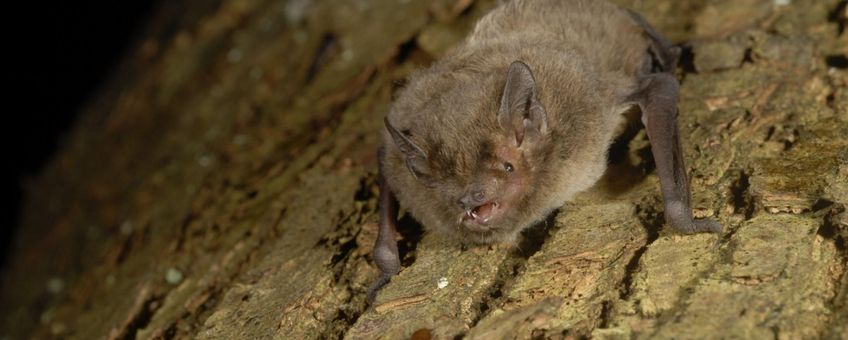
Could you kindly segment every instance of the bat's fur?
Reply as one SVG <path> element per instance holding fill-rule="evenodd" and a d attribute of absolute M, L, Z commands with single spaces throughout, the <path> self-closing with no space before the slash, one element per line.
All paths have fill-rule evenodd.
<path fill-rule="evenodd" d="M 637 77 L 650 71 L 649 42 L 644 30 L 626 11 L 603 0 L 520 0 L 510 2 L 494 10 L 479 21 L 470 36 L 451 53 L 427 69 L 413 74 L 393 105 L 386 121 L 421 150 L 426 157 L 417 159 L 422 172 L 417 174 L 410 171 L 409 154 L 403 152 L 388 128 L 383 133 L 385 153 L 382 170 L 388 184 L 400 202 L 425 228 L 467 241 L 479 243 L 513 242 L 520 231 L 541 220 L 577 193 L 593 185 L 605 171 L 607 150 L 623 118 L 622 113 L 632 106 L 626 99 L 637 87 Z M 547 114 L 547 129 L 540 139 L 527 138 L 516 148 L 511 130 L 502 127 L 497 120 L 508 71 L 513 61 L 523 61 L 533 73 L 539 100 Z M 493 200 L 504 200 L 501 215 L 484 230 L 471 230 L 461 223 L 465 209 L 457 203 L 470 187 L 481 185 Z M 505 151 L 517 168 L 511 175 L 491 169 Z"/>

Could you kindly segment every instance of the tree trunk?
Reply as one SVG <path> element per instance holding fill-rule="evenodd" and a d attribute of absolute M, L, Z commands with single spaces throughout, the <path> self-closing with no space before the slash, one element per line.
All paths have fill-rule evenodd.
<path fill-rule="evenodd" d="M 496 1 L 460 0 L 416 1 L 189 1 L 165 4 L 144 30 L 133 52 L 90 104 L 48 168 L 31 183 L 20 230 L 2 280 L 2 335 L 11 338 L 203 338 L 250 339 L 455 337 L 482 338 L 578 337 L 615 338 L 843 338 L 848 336 L 848 212 L 848 92 L 846 0 L 730 1 L 616 0 L 644 15 L 658 30 L 676 42 L 687 42 L 679 75 L 682 80 L 679 122 L 697 215 L 718 218 L 726 228 L 722 235 L 677 235 L 664 229 L 659 189 L 644 131 L 634 128 L 623 135 L 611 150 L 611 166 L 601 183 L 528 232 L 517 246 L 463 246 L 424 232 L 409 216 L 401 219 L 403 271 L 382 290 L 373 306 L 366 305 L 365 291 L 378 274 L 369 254 L 376 237 L 376 150 L 384 116 L 393 95 L 407 75 L 444 55 Z"/>

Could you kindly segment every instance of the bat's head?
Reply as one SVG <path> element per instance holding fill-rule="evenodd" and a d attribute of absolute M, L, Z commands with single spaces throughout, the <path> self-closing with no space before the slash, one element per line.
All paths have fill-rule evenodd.
<path fill-rule="evenodd" d="M 527 221 L 528 200 L 545 154 L 544 150 L 549 138 L 548 117 L 544 107 L 539 100 L 535 80 L 529 66 L 517 60 L 509 66 L 505 79 L 502 74 L 478 82 L 468 81 L 437 98 L 419 98 L 420 107 L 413 110 L 419 119 L 408 120 L 400 131 L 386 119 L 385 125 L 398 152 L 394 162 L 401 163 L 414 180 L 409 187 L 396 187 L 397 195 L 408 209 L 427 227 L 455 231 L 474 242 L 509 241 L 532 221 Z M 415 191 L 414 195 L 405 191 Z"/>

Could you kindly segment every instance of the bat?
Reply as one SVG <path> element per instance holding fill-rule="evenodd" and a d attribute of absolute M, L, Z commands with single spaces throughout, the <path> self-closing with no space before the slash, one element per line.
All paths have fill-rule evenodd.
<path fill-rule="evenodd" d="M 682 233 L 721 232 L 722 226 L 714 220 L 693 218 L 687 177 L 676 119 L 679 83 L 673 74 L 681 51 L 655 31 L 639 14 L 604 1 L 588 0 L 518 0 L 503 4 L 479 20 L 472 32 L 458 47 L 428 68 L 414 72 L 389 109 L 382 134 L 383 144 L 378 153 L 380 177 L 379 231 L 372 255 L 382 275 L 368 291 L 369 301 L 401 269 L 396 239 L 398 202 L 429 232 L 437 232 L 468 243 L 513 243 L 521 231 L 542 220 L 576 194 L 596 184 L 606 169 L 607 153 L 619 127 L 626 121 L 624 113 L 638 106 L 649 139 L 661 188 L 666 223 Z"/>

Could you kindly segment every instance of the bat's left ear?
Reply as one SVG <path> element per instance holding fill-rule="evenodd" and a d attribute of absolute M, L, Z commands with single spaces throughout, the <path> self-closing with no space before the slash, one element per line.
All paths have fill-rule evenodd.
<path fill-rule="evenodd" d="M 528 65 L 521 61 L 514 61 L 509 67 L 498 113 L 498 123 L 508 134 L 514 134 L 516 146 L 521 146 L 524 141 L 531 141 L 537 139 L 547 133 L 548 128 L 546 111 L 538 98 L 537 86 L 533 75 Z"/>

